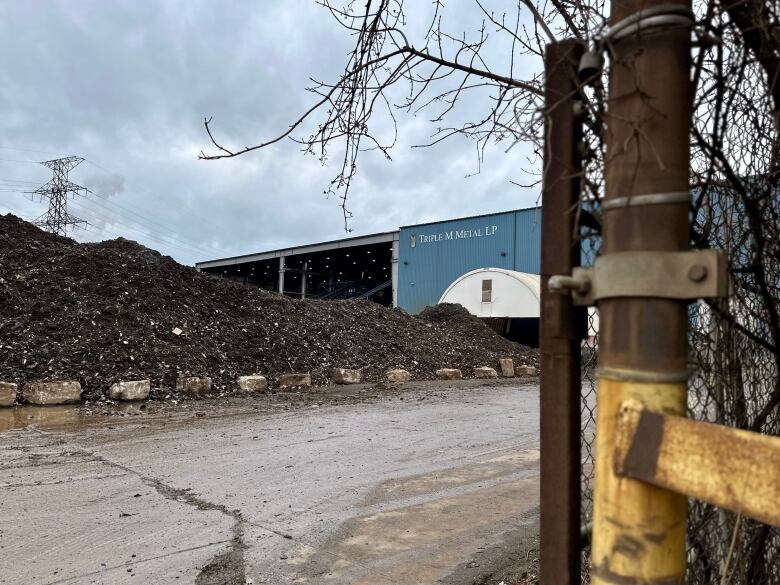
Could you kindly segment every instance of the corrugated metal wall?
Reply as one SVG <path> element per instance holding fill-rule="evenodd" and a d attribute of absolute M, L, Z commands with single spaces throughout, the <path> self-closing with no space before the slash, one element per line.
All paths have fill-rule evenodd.
<path fill-rule="evenodd" d="M 400 243 L 398 273 L 398 306 L 415 315 L 429 305 L 436 304 L 447 287 L 461 275 L 478 268 L 502 268 L 535 274 L 539 274 L 540 258 L 540 208 L 527 209 L 462 219 L 402 227 L 400 231 Z"/>

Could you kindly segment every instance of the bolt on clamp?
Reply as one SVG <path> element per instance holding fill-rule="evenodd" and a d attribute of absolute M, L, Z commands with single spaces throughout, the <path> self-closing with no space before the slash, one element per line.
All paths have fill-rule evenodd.
<path fill-rule="evenodd" d="M 571 275 L 552 275 L 548 282 L 549 289 L 557 292 L 570 291 L 575 305 L 595 305 L 600 299 L 615 298 L 659 298 L 691 301 L 702 298 L 716 298 L 728 296 L 728 275 L 725 253 L 717 250 L 691 250 L 675 252 L 648 251 L 618 252 L 599 256 L 592 267 L 575 267 Z"/>

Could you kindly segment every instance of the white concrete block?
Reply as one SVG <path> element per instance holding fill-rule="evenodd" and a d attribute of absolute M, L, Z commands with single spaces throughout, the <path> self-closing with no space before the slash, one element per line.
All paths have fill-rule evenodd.
<path fill-rule="evenodd" d="M 385 376 L 388 381 L 393 382 L 402 383 L 411 381 L 411 373 L 404 369 L 390 369 L 385 372 Z"/>
<path fill-rule="evenodd" d="M 503 358 L 499 360 L 499 364 L 502 376 L 510 378 L 515 376 L 514 366 L 512 358 Z"/>
<path fill-rule="evenodd" d="M 519 377 L 524 376 L 534 376 L 538 373 L 536 367 L 528 365 L 522 365 L 514 368 L 515 375 Z"/>
<path fill-rule="evenodd" d="M 246 376 L 240 376 L 237 378 L 237 382 L 240 388 L 243 392 L 261 392 L 266 390 L 268 386 L 267 377 L 260 375 L 248 375 Z"/>
<path fill-rule="evenodd" d="M 311 377 L 310 373 L 296 374 L 298 373 L 293 373 L 289 374 L 285 374 L 278 377 L 277 382 L 280 388 L 284 388 L 306 386 L 311 386 Z"/>
<path fill-rule="evenodd" d="M 0 407 L 5 406 L 11 406 L 15 403 L 18 388 L 17 384 L 13 383 L 4 382 L 0 382 Z"/>
<path fill-rule="evenodd" d="M 436 375 L 438 379 L 447 380 L 459 380 L 463 378 L 462 373 L 460 369 L 448 368 L 444 368 L 436 370 Z"/>
<path fill-rule="evenodd" d="M 494 368 L 485 366 L 481 366 L 473 368 L 473 374 L 475 378 L 487 379 L 492 378 L 497 378 L 498 374 Z"/>
<path fill-rule="evenodd" d="M 332 368 L 329 372 L 330 378 L 337 384 L 356 384 L 361 382 L 361 378 L 362 376 L 360 370 L 339 368 Z"/>
<path fill-rule="evenodd" d="M 176 391 L 184 394 L 197 395 L 208 393 L 211 387 L 211 379 L 208 377 L 178 377 L 176 381 Z"/>
<path fill-rule="evenodd" d="M 150 380 L 139 380 L 135 381 L 123 381 L 112 384 L 109 389 L 109 397 L 113 400 L 130 401 L 147 399 L 150 393 Z"/>
<path fill-rule="evenodd" d="M 81 398 L 81 387 L 79 382 L 75 381 L 51 381 L 47 382 L 32 382 L 27 384 L 23 387 L 22 396 L 25 401 L 37 405 L 53 405 L 75 403 L 80 402 Z"/>

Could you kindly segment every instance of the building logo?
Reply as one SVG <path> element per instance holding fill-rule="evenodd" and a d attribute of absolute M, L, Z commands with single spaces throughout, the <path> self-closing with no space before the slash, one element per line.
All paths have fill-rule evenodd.
<path fill-rule="evenodd" d="M 411 248 L 415 248 L 416 246 L 416 242 L 417 238 L 416 234 L 411 234 L 410 237 L 410 246 Z"/>
<path fill-rule="evenodd" d="M 424 244 L 468 239 L 495 236 L 499 229 L 497 225 L 485 225 L 478 228 L 450 230 L 442 233 L 422 234 L 411 234 L 411 248 L 416 247 L 417 243 Z"/>

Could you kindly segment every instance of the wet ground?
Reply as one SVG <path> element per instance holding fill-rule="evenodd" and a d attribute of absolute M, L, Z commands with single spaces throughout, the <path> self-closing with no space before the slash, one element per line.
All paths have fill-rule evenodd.
<path fill-rule="evenodd" d="M 510 566 L 514 575 L 532 564 L 538 512 L 538 390 L 536 385 L 513 380 L 418 383 L 397 387 L 358 386 L 347 389 L 329 387 L 305 392 L 165 404 L 7 409 L 0 411 L 0 569 L 0 584 L 101 584 L 148 583 L 246 584 L 251 583 L 371 584 L 490 583 Z"/>

